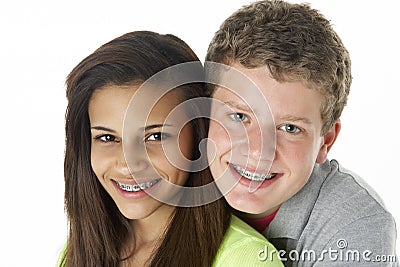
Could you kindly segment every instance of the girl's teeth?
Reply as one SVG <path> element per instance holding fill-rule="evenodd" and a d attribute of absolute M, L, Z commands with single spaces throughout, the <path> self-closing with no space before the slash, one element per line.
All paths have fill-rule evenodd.
<path fill-rule="evenodd" d="M 118 187 L 125 191 L 130 192 L 138 192 L 138 191 L 147 189 L 151 187 L 157 183 L 162 179 L 160 178 L 157 179 L 153 181 L 139 184 L 131 185 L 123 184 L 117 181 L 116 180 L 116 184 L 118 185 Z"/>
<path fill-rule="evenodd" d="M 236 171 L 242 176 L 250 180 L 260 182 L 274 178 L 277 175 L 275 174 L 261 174 L 249 172 L 242 168 L 232 164 L 233 167 L 235 171 Z"/>

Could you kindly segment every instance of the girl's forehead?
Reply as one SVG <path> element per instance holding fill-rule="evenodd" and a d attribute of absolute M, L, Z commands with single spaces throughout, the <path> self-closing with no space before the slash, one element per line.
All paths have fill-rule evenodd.
<path fill-rule="evenodd" d="M 151 93 L 147 94 L 142 94 L 138 97 L 134 97 L 137 88 L 133 87 L 119 86 L 107 86 L 95 91 L 89 103 L 89 115 L 91 124 L 108 125 L 112 125 L 115 130 L 122 131 L 122 127 L 128 126 L 133 130 L 142 129 L 150 125 L 167 125 L 178 126 L 186 121 L 185 105 L 181 107 L 179 97 L 177 97 L 177 92 L 173 91 L 157 99 Z"/>

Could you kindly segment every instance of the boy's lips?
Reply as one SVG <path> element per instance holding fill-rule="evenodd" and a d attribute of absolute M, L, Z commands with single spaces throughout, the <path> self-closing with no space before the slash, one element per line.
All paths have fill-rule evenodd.
<path fill-rule="evenodd" d="M 260 182 L 262 182 L 266 180 L 270 180 L 276 177 L 277 173 L 260 173 L 251 171 L 247 169 L 246 171 L 246 169 L 234 164 L 230 163 L 230 164 L 234 171 L 235 171 L 241 176 L 251 181 Z"/>

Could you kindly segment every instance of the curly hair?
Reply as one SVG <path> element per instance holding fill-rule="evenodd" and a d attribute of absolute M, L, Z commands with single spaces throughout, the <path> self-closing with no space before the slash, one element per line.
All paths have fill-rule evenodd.
<path fill-rule="evenodd" d="M 322 135 L 326 133 L 340 117 L 343 109 L 346 104 L 352 79 L 351 72 L 351 63 L 349 54 L 338 35 L 333 29 L 329 21 L 317 10 L 313 9 L 307 4 L 293 4 L 278 0 L 259 1 L 243 7 L 234 13 L 224 21 L 220 28 L 215 34 L 207 52 L 206 61 L 216 62 L 228 65 L 237 62 L 248 68 L 266 66 L 274 79 L 278 81 L 301 81 L 308 87 L 320 91 L 325 97 L 321 107 L 321 117 L 323 124 L 321 131 Z"/>

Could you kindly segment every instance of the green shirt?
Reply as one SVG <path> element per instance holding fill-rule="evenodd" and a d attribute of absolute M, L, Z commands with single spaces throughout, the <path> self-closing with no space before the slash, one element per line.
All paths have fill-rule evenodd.
<path fill-rule="evenodd" d="M 267 239 L 233 214 L 230 226 L 228 228 L 223 241 L 218 251 L 212 267 L 236 267 L 234 266 L 240 267 L 247 266 L 252 267 L 267 266 L 274 267 L 276 266 L 283 267 L 282 263 L 279 259 L 277 250 L 273 246 L 273 245 L 266 240 Z"/>
<path fill-rule="evenodd" d="M 267 241 L 266 238 L 259 233 L 237 217 L 232 215 L 231 223 L 224 237 L 213 264 L 213 267 L 247 267 L 245 266 L 254 267 L 259 267 L 263 266 L 274 267 L 283 267 L 282 262 L 278 259 L 278 255 L 277 251 L 272 244 Z M 60 260 L 65 257 L 66 249 L 64 248 L 61 254 L 58 262 L 56 266 L 61 267 L 65 266 Z"/>

